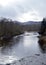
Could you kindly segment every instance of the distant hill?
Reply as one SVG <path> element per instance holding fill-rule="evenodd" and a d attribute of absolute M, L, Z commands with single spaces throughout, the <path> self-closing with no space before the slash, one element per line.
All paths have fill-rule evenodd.
<path fill-rule="evenodd" d="M 28 25 L 37 24 L 41 24 L 41 21 L 26 21 L 28 22 L 24 22 L 23 25 Z"/>
<path fill-rule="evenodd" d="M 35 22 L 37 21 L 29 21 L 24 23 L 23 24 L 23 28 L 25 32 L 25 30 L 30 31 L 39 31 L 41 26 L 41 21 Z"/>

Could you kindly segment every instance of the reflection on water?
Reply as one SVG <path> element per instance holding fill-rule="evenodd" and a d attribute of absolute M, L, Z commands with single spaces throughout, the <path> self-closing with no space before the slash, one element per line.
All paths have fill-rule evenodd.
<path fill-rule="evenodd" d="M 26 33 L 17 37 L 14 37 L 11 41 L 10 39 L 10 43 L 9 41 L 8 43 L 9 44 L 0 49 L 0 57 L 1 61 L 0 62 L 4 63 L 3 62 L 8 62 L 9 61 L 10 62 L 16 59 L 17 60 L 21 58 L 21 57 L 30 56 L 28 55 L 40 54 L 38 53 L 43 54 L 41 51 L 40 47 L 38 43 L 38 37 L 37 39 L 38 33 L 34 32 L 36 33 L 33 32 L 31 33 Z M 3 57 L 3 61 L 2 62 L 2 57 Z M 7 44 L 7 42 L 5 43 Z M 6 61 L 6 60 L 7 60 L 8 61 Z"/>

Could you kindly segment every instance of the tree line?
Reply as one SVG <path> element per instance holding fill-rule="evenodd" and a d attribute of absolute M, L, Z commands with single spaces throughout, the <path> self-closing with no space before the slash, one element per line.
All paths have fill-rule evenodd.
<path fill-rule="evenodd" d="M 15 36 L 23 33 L 22 27 L 19 22 L 6 19 L 7 18 L 4 18 L 0 20 L 0 37 L 3 36 L 8 35 Z"/>

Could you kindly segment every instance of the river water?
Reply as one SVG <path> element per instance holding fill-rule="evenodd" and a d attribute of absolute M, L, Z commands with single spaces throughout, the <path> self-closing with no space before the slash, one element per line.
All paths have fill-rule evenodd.
<path fill-rule="evenodd" d="M 46 53 L 43 53 L 42 50 L 40 47 L 38 41 L 39 40 L 37 36 L 39 36 L 39 34 L 37 32 L 31 32 L 31 33 L 30 32 L 25 32 L 24 34 L 15 37 L 13 37 L 13 39 L 8 42 L 8 45 L 4 46 L 4 47 L 0 47 L 0 64 L 10 63 L 13 62 L 14 60 L 18 60 L 20 59 L 27 56 L 31 56 L 35 54 L 45 54 L 46 55 Z M 7 42 L 6 43 L 7 43 Z"/>

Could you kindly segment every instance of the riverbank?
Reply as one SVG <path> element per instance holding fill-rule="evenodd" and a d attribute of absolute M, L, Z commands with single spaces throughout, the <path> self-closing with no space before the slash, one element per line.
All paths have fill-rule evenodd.
<path fill-rule="evenodd" d="M 20 33 L 22 34 L 18 34 L 11 36 L 4 36 L 0 37 L 0 47 L 6 45 L 8 45 L 4 43 L 11 41 L 10 40 L 14 37 L 18 38 L 16 37 L 23 35 L 25 33 Z"/>
<path fill-rule="evenodd" d="M 45 36 L 43 35 L 41 36 L 39 36 L 39 41 L 38 41 L 40 45 L 43 49 L 44 51 L 46 48 L 46 34 Z"/>

